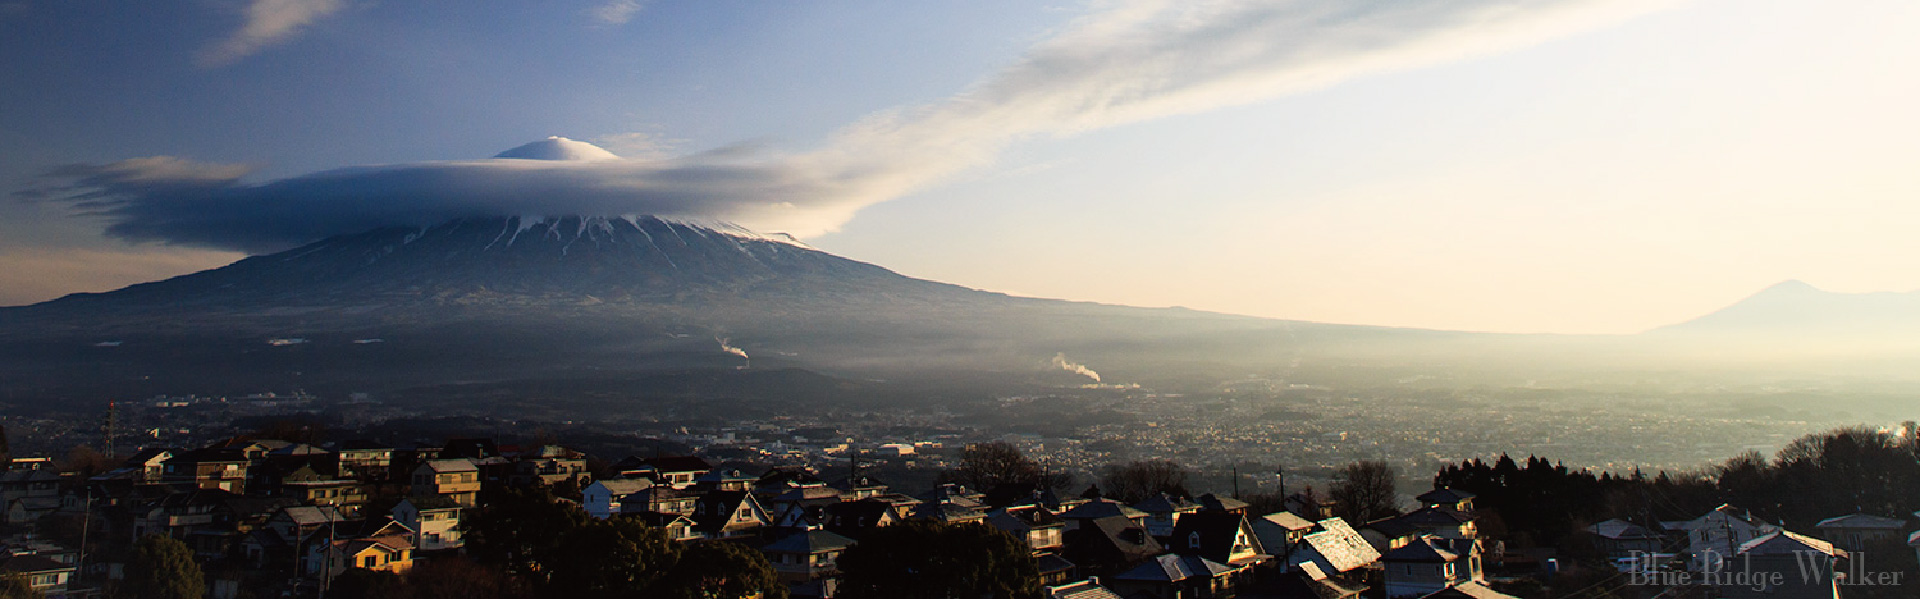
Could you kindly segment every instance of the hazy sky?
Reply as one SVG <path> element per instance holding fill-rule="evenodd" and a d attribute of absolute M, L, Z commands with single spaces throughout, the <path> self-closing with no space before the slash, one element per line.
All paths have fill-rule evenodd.
<path fill-rule="evenodd" d="M 889 2 L 249 0 L 0 0 L 0 304 L 19 304 L 182 274 L 335 232 L 478 212 L 656 212 L 717 217 L 803 236 L 810 245 L 916 276 L 1009 293 L 1325 321 L 1498 331 L 1632 332 L 1701 315 L 1786 278 L 1837 291 L 1908 291 L 1920 283 L 1920 4 L 1905 2 L 1380 0 L 1320 1 Z M 488 159 L 503 150 L 555 135 L 593 142 L 625 158 L 586 164 Z"/>

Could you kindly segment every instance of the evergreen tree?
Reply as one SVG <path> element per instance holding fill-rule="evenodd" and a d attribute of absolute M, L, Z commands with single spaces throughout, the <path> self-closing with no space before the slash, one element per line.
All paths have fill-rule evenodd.
<path fill-rule="evenodd" d="M 749 597 L 764 599 L 785 599 L 788 595 L 786 586 L 778 581 L 770 563 L 762 553 L 735 543 L 722 542 L 688 544 L 680 553 L 677 562 L 651 595 L 671 599 L 739 599 Z"/>
<path fill-rule="evenodd" d="M 124 587 L 132 590 L 135 599 L 201 599 L 206 593 L 202 570 L 194 560 L 193 553 L 184 543 L 166 536 L 148 535 L 137 542 L 128 568 Z"/>
<path fill-rule="evenodd" d="M 1039 596 L 1040 588 L 1036 564 L 1025 544 L 1013 536 L 983 524 L 972 523 L 952 525 L 922 520 L 911 520 L 903 523 L 876 529 L 844 552 L 837 563 L 843 577 L 841 589 L 844 599 L 1013 599 Z"/>

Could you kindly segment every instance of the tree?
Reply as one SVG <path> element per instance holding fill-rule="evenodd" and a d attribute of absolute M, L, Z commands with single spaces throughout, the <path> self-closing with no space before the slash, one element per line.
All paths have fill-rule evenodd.
<path fill-rule="evenodd" d="M 550 574 L 547 580 L 548 595 L 573 599 L 613 599 L 654 595 L 651 588 L 677 563 L 681 548 L 663 529 L 648 526 L 637 516 L 618 516 L 602 521 L 591 521 L 567 531 L 560 539 L 559 546 L 546 566 Z"/>
<path fill-rule="evenodd" d="M 1163 492 L 1182 497 L 1191 495 L 1186 486 L 1190 473 L 1180 464 L 1165 460 L 1135 461 L 1123 466 L 1110 466 L 1101 481 L 1102 488 L 1108 496 L 1129 504 L 1138 502 Z"/>
<path fill-rule="evenodd" d="M 498 569 L 486 567 L 462 557 L 441 557 L 419 562 L 407 573 L 407 580 L 415 599 L 509 599 L 527 596 L 525 589 Z"/>
<path fill-rule="evenodd" d="M 786 586 L 778 581 L 770 563 L 762 553 L 735 543 L 721 542 L 689 544 L 680 553 L 677 562 L 651 595 L 673 599 L 737 599 L 756 596 L 762 599 L 785 599 L 788 595 Z"/>
<path fill-rule="evenodd" d="M 849 599 L 946 599 L 990 597 L 996 599 L 1035 597 L 1040 591 L 1037 566 L 1025 544 L 1009 534 L 980 523 L 950 524 L 921 520 L 910 521 L 873 530 L 842 554 L 837 563 L 843 577 L 840 596 Z"/>
<path fill-rule="evenodd" d="M 1336 503 L 1334 507 L 1336 515 L 1356 525 L 1398 513 L 1394 470 L 1383 461 L 1366 460 L 1346 465 L 1337 472 L 1330 496 Z"/>
<path fill-rule="evenodd" d="M 194 560 L 192 551 L 182 542 L 165 536 L 149 535 L 136 542 L 134 554 L 128 566 L 124 586 L 133 590 L 135 599 L 199 599 L 207 593 L 202 571 Z"/>
<path fill-rule="evenodd" d="M 77 445 L 71 449 L 65 458 L 57 465 L 57 469 L 63 472 L 72 472 L 77 473 L 80 480 L 84 480 L 98 474 L 112 469 L 115 465 L 109 457 L 90 447 L 83 445 Z"/>
<path fill-rule="evenodd" d="M 329 595 L 336 597 L 363 599 L 409 599 L 411 593 L 406 580 L 396 574 L 359 568 L 348 568 L 343 573 L 331 579 L 327 589 Z"/>
<path fill-rule="evenodd" d="M 484 509 L 467 521 L 467 550 L 479 562 L 501 567 L 537 586 L 543 583 L 565 534 L 588 521 L 589 517 L 577 507 L 560 502 L 546 489 L 513 487 L 488 500 Z"/>
<path fill-rule="evenodd" d="M 0 599 L 44 599 L 44 594 L 32 588 L 31 584 L 23 575 L 16 573 L 8 573 L 0 576 Z"/>
<path fill-rule="evenodd" d="M 1040 466 L 1009 443 L 995 442 L 971 444 L 965 449 L 960 465 L 942 475 L 943 481 L 963 485 L 978 491 L 987 491 L 1004 484 L 1036 484 L 1042 481 L 1043 472 Z"/>

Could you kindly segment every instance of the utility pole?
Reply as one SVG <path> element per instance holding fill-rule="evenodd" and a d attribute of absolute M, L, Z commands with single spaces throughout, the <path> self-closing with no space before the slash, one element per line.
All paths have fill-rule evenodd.
<path fill-rule="evenodd" d="M 112 458 L 116 456 L 114 442 L 114 437 L 116 422 L 116 402 L 110 402 L 103 430 L 104 438 L 104 443 L 107 457 Z"/>
<path fill-rule="evenodd" d="M 1240 486 L 1240 479 L 1237 468 L 1237 462 L 1231 465 L 1233 498 L 1240 499 L 1241 495 Z"/>

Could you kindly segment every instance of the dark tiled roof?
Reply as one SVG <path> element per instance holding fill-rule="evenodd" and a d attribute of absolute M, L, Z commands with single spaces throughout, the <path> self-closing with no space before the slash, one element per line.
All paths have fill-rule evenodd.
<path fill-rule="evenodd" d="M 852 545 L 854 540 L 832 532 L 821 530 L 812 530 L 785 537 L 762 548 L 762 552 L 775 553 L 806 554 L 840 550 Z"/>
<path fill-rule="evenodd" d="M 1415 498 L 1423 504 L 1455 504 L 1462 500 L 1474 498 L 1475 494 L 1461 490 L 1449 488 L 1434 489 Z"/>

